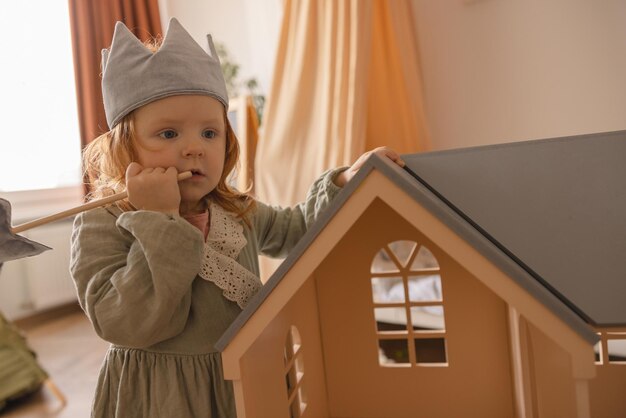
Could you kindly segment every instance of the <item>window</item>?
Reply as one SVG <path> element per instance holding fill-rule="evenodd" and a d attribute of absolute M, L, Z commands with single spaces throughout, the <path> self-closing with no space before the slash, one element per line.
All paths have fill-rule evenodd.
<path fill-rule="evenodd" d="M 0 88 L 4 105 L 0 118 L 2 129 L 0 160 L 0 192 L 53 188 L 80 184 L 80 146 L 68 5 L 67 0 L 24 1 L 2 2 L 2 14 L 7 17 L 0 26 L 0 42 L 2 74 L 0 78 Z"/>
<path fill-rule="evenodd" d="M 300 418 L 306 409 L 306 400 L 303 388 L 304 367 L 300 334 L 295 326 L 291 326 L 286 341 L 284 348 L 285 375 L 290 413 L 290 418 Z"/>
<path fill-rule="evenodd" d="M 380 365 L 384 367 L 405 366 L 446 366 L 448 361 L 441 278 L 438 262 L 428 248 L 413 241 L 395 241 L 382 248 L 374 258 L 371 268 L 371 278 L 372 296 Z"/>
<path fill-rule="evenodd" d="M 611 329 L 607 330 L 601 330 L 598 334 L 600 337 L 600 341 L 595 345 L 596 360 L 596 364 L 601 365 L 626 365 L 626 330 L 618 330 Z"/>

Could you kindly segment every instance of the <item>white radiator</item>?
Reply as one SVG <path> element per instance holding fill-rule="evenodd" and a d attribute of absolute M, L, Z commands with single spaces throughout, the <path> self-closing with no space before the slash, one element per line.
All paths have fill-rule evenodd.
<path fill-rule="evenodd" d="M 69 272 L 70 239 L 72 228 L 72 218 L 39 227 L 19 234 L 53 248 L 37 256 L 6 262 L 0 272 L 0 309 L 9 319 L 13 320 L 76 300 L 76 293 Z"/>

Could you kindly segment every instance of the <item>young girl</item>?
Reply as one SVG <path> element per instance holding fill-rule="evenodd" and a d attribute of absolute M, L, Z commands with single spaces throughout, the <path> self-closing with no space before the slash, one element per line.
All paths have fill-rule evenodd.
<path fill-rule="evenodd" d="M 119 205 L 91 210 L 76 217 L 72 239 L 71 272 L 77 286 L 80 302 L 99 336 L 112 343 L 102 367 L 93 406 L 92 417 L 236 417 L 231 383 L 223 380 L 220 354 L 212 346 L 260 287 L 257 254 L 281 257 L 287 254 L 341 188 L 357 171 L 369 153 L 361 157 L 351 168 L 328 171 L 311 186 L 306 201 L 292 208 L 272 208 L 232 189 L 226 180 L 238 160 L 238 144 L 226 116 L 228 99 L 217 56 L 209 37 L 210 56 L 202 50 L 176 20 L 171 21 L 162 47 L 155 53 L 140 43 L 121 22 L 117 24 L 111 48 L 103 53 L 103 93 L 109 130 L 84 150 L 85 165 L 91 180 L 94 198 L 128 189 L 128 200 Z M 372 151 L 403 164 L 396 152 L 382 148 Z M 191 171 L 192 177 L 177 182 L 177 173 Z"/>

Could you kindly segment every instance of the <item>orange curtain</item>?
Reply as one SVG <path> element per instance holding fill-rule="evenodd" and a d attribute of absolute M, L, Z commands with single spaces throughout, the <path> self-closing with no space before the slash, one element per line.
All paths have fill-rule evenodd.
<path fill-rule="evenodd" d="M 260 199 L 272 204 L 291 205 L 303 199 L 308 187 L 316 177 L 328 168 L 351 164 L 362 152 L 386 144 L 401 153 L 413 153 L 427 150 L 430 145 L 424 109 L 417 41 L 410 0 L 286 0 L 272 86 L 268 95 L 262 134 L 257 150 L 256 165 L 256 191 Z"/>
<path fill-rule="evenodd" d="M 126 25 L 139 39 L 146 40 L 154 36 L 160 36 L 162 31 L 157 0 L 69 0 L 70 16 L 79 118 L 81 141 L 83 147 L 97 136 L 108 130 L 104 112 L 101 88 L 101 50 L 110 46 L 116 21 L 123 21 Z"/>
<path fill-rule="evenodd" d="M 417 38 L 413 19 L 412 0 L 286 0 L 273 80 L 265 110 L 264 122 L 256 156 L 255 192 L 261 200 L 272 204 L 291 205 L 303 199 L 310 184 L 326 169 L 351 164 L 365 151 L 385 144 L 402 153 L 414 153 L 430 149 L 430 144 L 424 108 Z M 263 279 L 267 278 L 277 264 L 264 259 L 262 263 Z"/>
<path fill-rule="evenodd" d="M 373 0 L 369 67 L 366 124 L 365 151 L 383 145 L 389 145 L 401 153 L 414 153 L 430 150 L 430 140 L 423 102 L 422 77 L 419 62 L 418 44 L 412 8 L 412 0 Z"/>

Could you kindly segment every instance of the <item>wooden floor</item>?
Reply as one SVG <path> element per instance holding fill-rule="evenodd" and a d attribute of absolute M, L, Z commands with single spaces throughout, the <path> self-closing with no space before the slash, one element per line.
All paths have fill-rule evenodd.
<path fill-rule="evenodd" d="M 66 309 L 60 317 L 36 324 L 17 323 L 25 333 L 29 344 L 37 354 L 40 365 L 46 370 L 56 385 L 67 399 L 68 403 L 63 407 L 48 389 L 44 387 L 36 393 L 13 403 L 0 413 L 1 418 L 68 418 L 89 417 L 90 409 L 99 369 L 109 344 L 96 335 L 84 313 L 75 307 L 70 309 Z"/>

